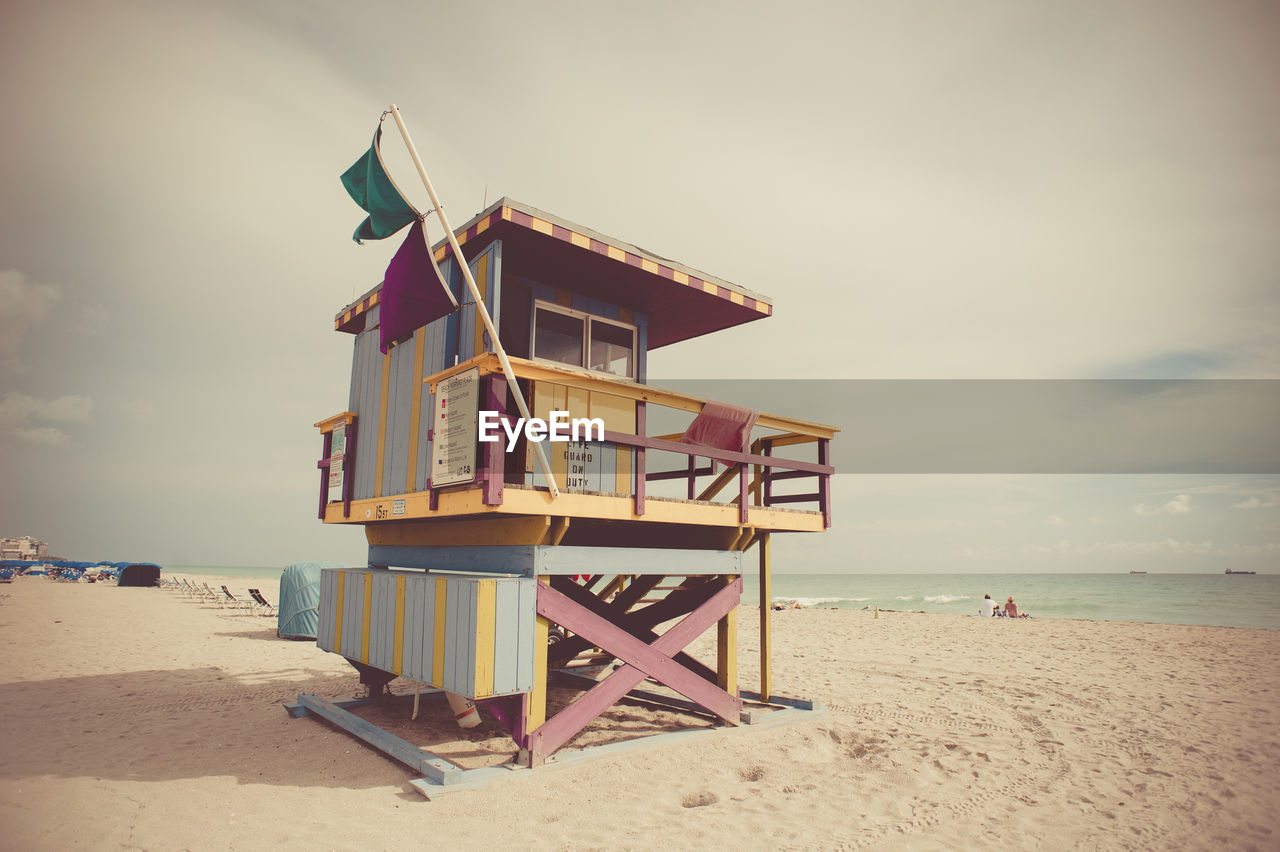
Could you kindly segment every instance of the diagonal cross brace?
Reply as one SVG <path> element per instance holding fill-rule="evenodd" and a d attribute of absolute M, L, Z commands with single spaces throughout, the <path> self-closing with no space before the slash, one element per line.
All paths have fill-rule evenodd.
<path fill-rule="evenodd" d="M 611 602 L 605 602 L 568 578 L 552 577 L 552 587 L 574 601 L 647 643 L 652 643 L 660 635 L 650 627 L 688 613 L 704 602 L 719 588 L 703 587 L 687 590 L 684 594 L 676 593 L 676 599 L 668 598 L 636 612 L 629 612 L 628 608 L 633 602 L 620 597 Z M 577 636 L 572 636 L 558 643 L 554 648 L 558 661 L 566 661 L 583 649 L 593 647 L 590 642 Z M 713 682 L 718 678 L 715 671 L 686 653 L 681 652 L 672 656 L 677 662 Z M 652 583 L 637 582 L 628 587 L 628 591 L 639 586 L 644 586 L 637 599 L 664 578 L 656 575 L 649 575 L 641 580 L 653 579 Z M 680 606 L 678 610 L 671 609 L 672 604 Z"/>
<path fill-rule="evenodd" d="M 651 677 L 712 712 L 730 724 L 737 724 L 742 700 L 679 664 L 672 657 L 738 605 L 743 585 L 740 575 L 652 643 L 648 644 L 542 583 L 538 583 L 537 606 L 538 614 L 579 634 L 625 663 L 576 701 L 527 736 L 532 765 L 538 764 L 647 677 Z"/>

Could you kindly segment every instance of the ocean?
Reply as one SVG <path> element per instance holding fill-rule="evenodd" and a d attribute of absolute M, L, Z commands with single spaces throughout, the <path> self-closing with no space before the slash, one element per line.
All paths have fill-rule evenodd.
<path fill-rule="evenodd" d="M 776 573 L 773 577 L 774 601 L 795 601 L 804 606 L 975 614 L 985 593 L 1002 604 L 1011 595 L 1021 611 L 1042 617 L 1280 629 L 1280 574 L 1237 575 L 1209 574 L 800 574 Z M 279 579 L 282 567 L 165 566 L 166 573 L 214 575 L 242 578 Z M 757 575 L 747 574 L 743 603 L 759 605 Z"/>
<path fill-rule="evenodd" d="M 1011 595 L 1021 611 L 1042 617 L 1280 629 L 1280 575 L 1171 574 L 1037 574 L 774 574 L 772 591 L 775 600 L 795 600 L 805 606 L 976 614 L 985 593 L 1002 604 Z M 744 603 L 759 603 L 756 575 L 748 575 Z"/>

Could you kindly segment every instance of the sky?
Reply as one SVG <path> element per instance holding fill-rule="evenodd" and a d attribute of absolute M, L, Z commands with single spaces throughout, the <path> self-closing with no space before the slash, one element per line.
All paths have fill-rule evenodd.
<path fill-rule="evenodd" d="M 647 3 L 642 11 L 603 4 L 458 4 L 295 2 L 73 2 L 7 5 L 0 15 L 0 105 L 6 120 L 0 169 L 0 536 L 34 535 L 64 558 L 153 560 L 164 565 L 281 565 L 310 558 L 362 563 L 363 529 L 316 522 L 320 438 L 312 423 L 346 408 L 353 338 L 333 331 L 333 315 L 378 281 L 399 239 L 356 247 L 349 236 L 361 217 L 337 178 L 366 148 L 383 108 L 397 102 L 455 226 L 504 194 L 772 297 L 774 317 L 651 353 L 650 380 L 826 381 L 1203 379 L 1255 381 L 1257 407 L 1201 409 L 1257 438 L 1280 433 L 1273 384 L 1280 374 L 1280 7 L 1271 2 Z M 774 558 L 779 571 L 1274 571 L 1280 563 L 1280 474 L 1273 444 L 1235 463 L 1031 472 L 1007 467 L 842 473 L 835 478 L 834 529 L 822 535 L 779 537 Z M 407 189 L 414 173 L 392 135 L 384 148 Z M 1152 414 L 1141 424 L 1156 437 L 1179 421 Z M 858 442 L 857 411 L 835 423 Z M 1229 428 L 1197 439 L 1237 444 Z"/>

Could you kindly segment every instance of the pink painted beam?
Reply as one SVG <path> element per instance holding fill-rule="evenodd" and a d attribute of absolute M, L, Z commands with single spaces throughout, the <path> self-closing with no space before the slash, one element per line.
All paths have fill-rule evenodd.
<path fill-rule="evenodd" d="M 586 638 L 626 663 L 573 703 L 527 736 L 532 765 L 537 765 L 647 677 L 651 677 L 712 712 L 730 724 L 737 724 L 742 700 L 675 662 L 669 654 L 682 649 L 738 605 L 743 584 L 740 575 L 649 646 L 642 641 L 540 582 L 537 597 L 538 613 Z"/>
<path fill-rule="evenodd" d="M 633 600 L 623 599 L 621 594 L 615 602 L 605 602 L 566 577 L 551 577 L 552 587 L 583 607 L 621 627 L 625 631 L 647 643 L 652 643 L 659 637 L 658 633 L 650 628 L 652 622 L 628 611 Z M 673 656 L 677 662 L 713 682 L 717 681 L 717 672 L 686 653 L 681 652 Z M 687 614 L 712 596 L 719 588 L 718 583 L 714 588 L 709 585 L 701 599 L 693 597 L 689 603 L 677 613 L 661 619 L 668 622 L 677 615 Z M 654 581 L 642 585 L 642 590 L 646 592 L 661 581 L 663 577 L 651 575 Z M 588 641 L 580 640 L 582 649 L 593 647 Z M 557 651 L 561 645 L 574 640 L 570 638 L 557 643 Z"/>

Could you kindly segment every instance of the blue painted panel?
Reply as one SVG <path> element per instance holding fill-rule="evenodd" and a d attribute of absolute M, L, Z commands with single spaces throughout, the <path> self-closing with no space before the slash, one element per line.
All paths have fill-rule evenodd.
<path fill-rule="evenodd" d="M 399 577 L 403 577 L 405 582 L 404 618 L 402 629 L 402 674 L 406 677 L 413 679 L 418 667 L 418 662 L 421 650 L 420 632 L 422 628 L 420 611 L 421 597 L 416 584 L 422 578 L 413 576 L 406 576 L 398 572 L 393 572 Z"/>
<path fill-rule="evenodd" d="M 444 638 L 445 646 L 441 684 L 444 689 L 456 692 L 457 649 L 459 624 L 459 595 L 458 584 L 455 578 L 447 578 L 446 583 L 446 605 L 445 609 L 446 625 Z"/>
<path fill-rule="evenodd" d="M 360 644 L 362 639 L 363 573 L 352 571 L 345 571 L 343 592 L 342 631 L 340 642 L 339 653 L 349 658 L 358 658 L 360 653 Z"/>
<path fill-rule="evenodd" d="M 373 625 L 376 636 L 374 643 L 375 649 L 370 658 L 374 665 L 386 671 L 391 671 L 394 663 L 394 635 L 396 604 L 396 587 L 395 576 L 386 571 L 375 575 L 375 602 L 378 612 L 374 619 Z"/>
<path fill-rule="evenodd" d="M 370 602 L 369 614 L 371 619 L 369 633 L 369 664 L 379 668 L 390 670 L 390 660 L 383 660 L 384 634 L 389 632 L 394 623 L 394 612 L 391 619 L 387 617 L 387 585 L 382 581 L 387 580 L 387 572 L 381 571 L 372 574 L 372 598 Z"/>
<path fill-rule="evenodd" d="M 496 584 L 494 653 L 493 668 L 493 691 L 495 695 L 508 694 L 516 691 L 516 666 L 517 662 L 515 650 L 518 646 L 517 638 L 519 630 L 519 581 L 497 580 Z"/>
<path fill-rule="evenodd" d="M 381 354 L 378 348 L 378 332 L 363 331 L 356 339 L 357 356 L 361 366 L 359 380 L 359 396 L 356 406 L 352 409 L 358 416 L 353 495 L 354 499 L 365 499 L 373 496 L 381 395 Z"/>
<path fill-rule="evenodd" d="M 502 547 L 478 546 L 434 547 L 424 546 L 369 545 L 369 564 L 405 568 L 432 569 L 442 571 L 459 571 L 494 574 L 515 574 L 532 576 L 534 564 L 534 546 L 506 546 Z"/>
<path fill-rule="evenodd" d="M 439 684 L 442 673 L 435 671 L 435 577 L 427 576 L 421 578 L 421 606 L 422 634 L 419 638 L 419 663 L 417 663 L 416 678 L 423 683 Z"/>
<path fill-rule="evenodd" d="M 333 617 L 335 601 L 333 594 L 335 575 L 332 570 L 322 569 L 320 589 L 320 598 L 317 609 L 317 646 L 326 651 L 333 651 Z"/>
<path fill-rule="evenodd" d="M 517 634 L 516 657 L 516 690 L 523 692 L 532 690 L 534 686 L 534 660 L 536 629 L 536 582 L 527 580 L 519 583 L 519 629 Z"/>
<path fill-rule="evenodd" d="M 412 401 L 412 383 L 416 352 L 416 338 L 411 338 L 390 350 L 391 364 L 388 389 L 389 393 L 386 434 L 384 452 L 383 495 L 404 493 L 408 459 L 408 442 Z"/>

